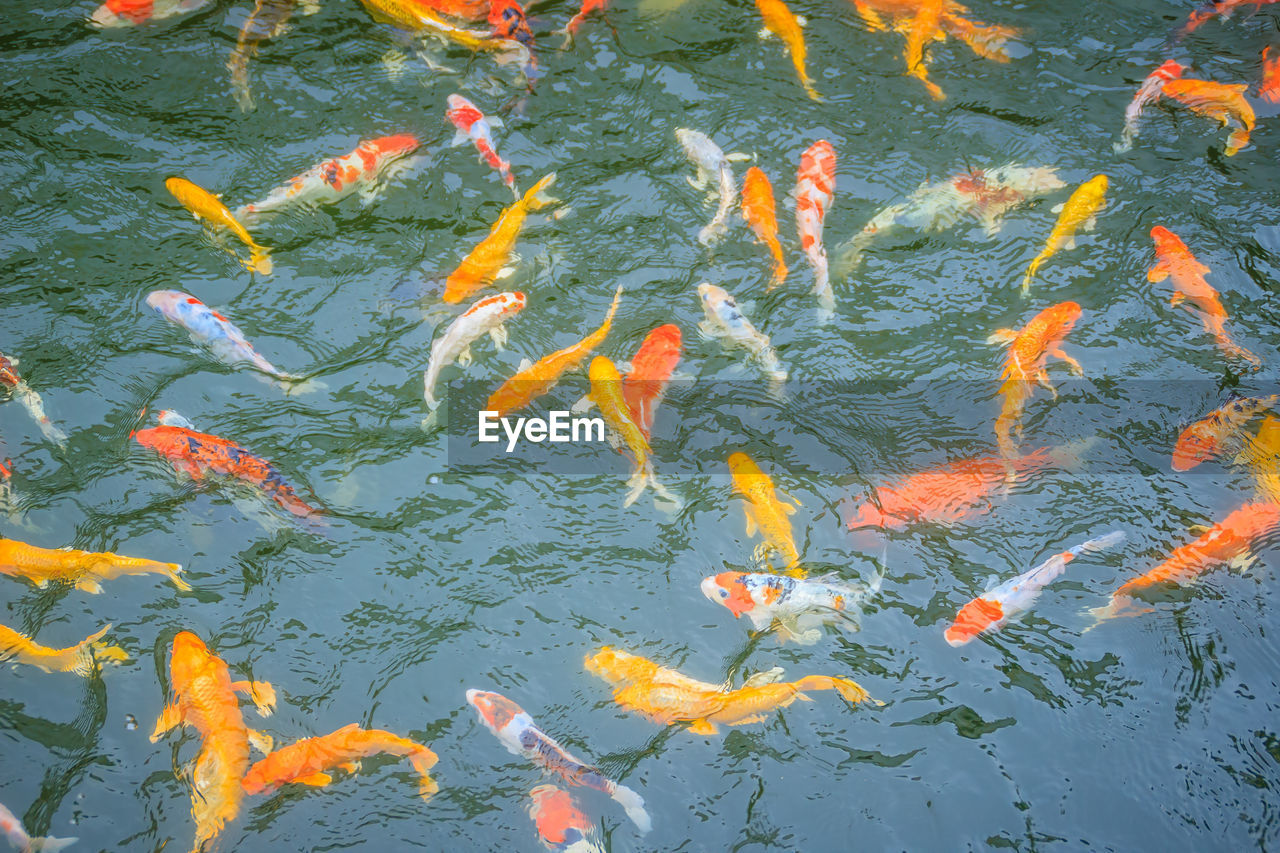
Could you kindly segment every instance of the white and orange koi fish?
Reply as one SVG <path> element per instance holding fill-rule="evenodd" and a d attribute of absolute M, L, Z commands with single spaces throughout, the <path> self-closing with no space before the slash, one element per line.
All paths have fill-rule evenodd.
<path fill-rule="evenodd" d="M 820 322 L 826 322 L 834 313 L 835 300 L 829 277 L 828 260 L 823 241 L 823 230 L 826 213 L 832 202 L 835 186 L 836 152 L 828 140 L 818 140 L 805 151 L 801 158 L 795 191 L 797 226 L 801 246 L 814 270 L 815 280 L 814 294 L 818 297 Z"/>
<path fill-rule="evenodd" d="M 469 100 L 459 94 L 450 94 L 447 100 L 448 105 L 446 113 L 447 119 L 458 129 L 451 144 L 457 146 L 471 139 L 479 153 L 481 160 L 499 172 L 505 185 L 519 198 L 519 192 L 516 188 L 514 178 L 510 170 L 510 163 L 497 154 L 492 136 L 492 127 L 501 125 L 501 119 L 487 117 Z"/>

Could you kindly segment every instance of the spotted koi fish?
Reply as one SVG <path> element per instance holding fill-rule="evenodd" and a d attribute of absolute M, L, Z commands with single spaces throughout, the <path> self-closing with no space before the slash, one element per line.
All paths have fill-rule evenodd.
<path fill-rule="evenodd" d="M 797 227 L 801 246 L 814 270 L 815 280 L 814 292 L 818 298 L 820 322 L 829 319 L 834 313 L 835 300 L 829 277 L 827 253 L 823 244 L 823 230 L 826 213 L 832 202 L 835 186 L 836 152 L 827 140 L 819 140 L 811 145 L 802 155 L 798 171 L 795 191 Z"/>
<path fill-rule="evenodd" d="M 1186 427 L 1179 435 L 1172 454 L 1171 465 L 1172 469 L 1180 472 L 1189 470 L 1203 462 L 1216 457 L 1228 449 L 1228 445 L 1237 441 L 1246 424 L 1258 415 L 1275 408 L 1280 396 L 1271 395 L 1261 398 L 1249 398 L 1236 396 L 1204 417 Z"/>
<path fill-rule="evenodd" d="M 817 642 L 821 635 L 820 625 L 835 624 L 857 631 L 863 605 L 881 589 L 883 574 L 875 574 L 870 584 L 846 581 L 835 577 L 804 579 L 765 573 L 724 572 L 703 579 L 700 586 L 704 596 L 728 609 L 737 618 L 746 614 L 756 632 L 773 627 L 780 642 L 790 640 L 806 646 Z"/>
<path fill-rule="evenodd" d="M 469 100 L 459 94 L 450 94 L 448 98 L 446 115 L 448 119 L 457 129 L 452 145 L 457 146 L 471 139 L 479 153 L 481 160 L 499 172 L 505 185 L 519 198 L 514 178 L 510 170 L 510 163 L 497 155 L 492 136 L 492 126 L 501 126 L 501 121 L 496 118 L 488 118 Z"/>

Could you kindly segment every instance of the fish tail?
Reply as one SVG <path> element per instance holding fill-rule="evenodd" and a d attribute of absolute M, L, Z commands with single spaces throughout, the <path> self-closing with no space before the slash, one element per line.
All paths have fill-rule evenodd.
<path fill-rule="evenodd" d="M 943 24 L 952 35 L 965 43 L 974 53 L 983 58 L 999 62 L 1009 62 L 1011 58 L 1007 50 L 1008 41 L 1019 36 L 1021 32 L 1016 28 L 999 25 L 981 25 L 958 16 L 947 16 Z"/>
<path fill-rule="evenodd" d="M 281 387 L 285 394 L 291 396 L 312 393 L 328 389 L 328 385 L 320 380 L 307 378 L 300 375 L 285 373 L 279 373 L 274 376 L 280 381 Z"/>
<path fill-rule="evenodd" d="M 537 211 L 557 203 L 561 200 L 547 194 L 545 191 L 554 184 L 557 176 L 555 172 L 551 172 L 542 178 L 525 193 L 522 202 L 529 211 Z"/>
<path fill-rule="evenodd" d="M 1029 293 L 1031 281 L 1046 258 L 1044 251 L 1035 257 L 1028 266 L 1021 285 L 1021 291 L 1024 296 Z"/>
<path fill-rule="evenodd" d="M 1072 549 L 1073 553 L 1093 553 L 1102 551 L 1116 546 L 1123 542 L 1126 537 L 1123 531 L 1114 531 L 1087 541 Z"/>
<path fill-rule="evenodd" d="M 614 784 L 609 796 L 622 807 L 627 815 L 642 833 L 647 833 L 652 827 L 652 821 L 644 806 L 644 800 L 640 795 L 631 789 L 621 784 Z"/>
<path fill-rule="evenodd" d="M 28 839 L 27 845 L 23 848 L 22 853 L 55 853 L 77 842 L 79 838 L 73 837 L 60 838 L 49 836 Z"/>
<path fill-rule="evenodd" d="M 128 655 L 123 648 L 100 642 L 112 626 L 108 624 L 79 643 L 71 652 L 75 662 L 66 668 L 82 676 L 88 677 L 95 668 L 95 658 L 98 663 L 120 663 L 128 660 Z"/>
<path fill-rule="evenodd" d="M 181 564 L 159 564 L 165 567 L 164 572 L 178 590 L 186 592 L 192 590 L 191 585 L 184 579 L 180 575 L 183 570 Z"/>
<path fill-rule="evenodd" d="M 773 277 L 767 289 L 771 290 L 780 285 L 784 282 L 788 274 L 788 270 L 780 244 L 776 237 L 772 237 L 768 242 L 769 248 L 774 264 Z"/>
<path fill-rule="evenodd" d="M 832 677 L 831 680 L 837 692 L 847 701 L 853 704 L 859 704 L 865 702 L 869 702 L 878 706 L 884 706 L 883 702 L 872 698 L 863 687 L 851 679 L 839 677 Z"/>
<path fill-rule="evenodd" d="M 1224 329 L 1215 331 L 1219 347 L 1226 356 L 1243 360 L 1257 367 L 1261 365 L 1261 359 L 1250 351 L 1237 343 L 1226 333 Z"/>
<path fill-rule="evenodd" d="M 270 275 L 273 270 L 273 263 L 268 249 L 256 245 L 251 247 L 251 254 L 249 259 L 240 261 L 247 270 L 263 275 Z"/>
<path fill-rule="evenodd" d="M 425 747 L 421 747 L 410 754 L 410 762 L 419 776 L 419 795 L 424 801 L 429 799 L 439 790 L 439 786 L 430 775 L 428 771 L 437 763 L 438 757 L 433 751 Z"/>
<path fill-rule="evenodd" d="M 628 507 L 633 504 L 648 485 L 655 482 L 653 469 L 651 463 L 647 463 L 638 467 L 628 480 L 628 491 L 623 506 Z"/>

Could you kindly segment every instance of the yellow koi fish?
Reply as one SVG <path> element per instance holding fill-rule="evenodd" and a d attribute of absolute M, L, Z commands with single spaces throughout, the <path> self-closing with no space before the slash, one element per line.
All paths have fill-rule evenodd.
<path fill-rule="evenodd" d="M 795 513 L 795 506 L 778 499 L 772 479 L 761 470 L 748 455 L 736 451 L 727 458 L 734 489 L 745 498 L 744 511 L 747 537 L 752 537 L 759 531 L 764 540 L 757 550 L 757 557 L 762 559 L 769 553 L 776 553 L 784 562 L 783 568 L 794 576 L 804 576 L 788 516 Z"/>
<path fill-rule="evenodd" d="M 72 672 L 86 677 L 93 671 L 95 658 L 100 662 L 120 663 L 129 659 L 127 653 L 120 647 L 99 642 L 111 626 L 107 626 L 72 647 L 61 649 L 56 649 L 37 644 L 30 637 L 0 624 L 0 661 L 11 661 L 36 666 L 47 672 Z"/>
<path fill-rule="evenodd" d="M 763 18 L 764 26 L 760 33 L 762 39 L 771 34 L 776 35 L 787 47 L 800 82 L 806 93 L 812 100 L 821 101 L 821 97 L 814 89 L 806 68 L 806 48 L 802 30 L 805 23 L 804 19 L 794 15 L 782 0 L 756 0 L 756 4 Z"/>
<path fill-rule="evenodd" d="M 1245 464 L 1251 469 L 1260 498 L 1275 503 L 1280 503 L 1280 468 L 1277 464 L 1280 460 L 1280 419 L 1273 415 L 1267 415 L 1258 429 L 1257 433 L 1247 439 L 1245 448 L 1236 458 L 1235 462 Z"/>
<path fill-rule="evenodd" d="M 928 79 L 924 50 L 927 43 L 946 39 L 941 26 L 944 8 L 943 0 L 924 0 L 920 4 L 915 16 L 904 25 L 906 40 L 904 55 L 908 76 L 913 76 L 920 80 L 935 100 L 944 100 L 946 96 L 939 86 Z"/>
<path fill-rule="evenodd" d="M 248 260 L 242 259 L 229 250 L 246 269 L 266 275 L 272 273 L 273 266 L 268 249 L 259 245 L 225 205 L 213 194 L 184 178 L 172 177 L 165 181 L 166 189 L 198 220 L 203 220 L 214 228 L 224 228 L 230 231 L 250 249 L 251 254 Z"/>
<path fill-rule="evenodd" d="M 511 274 L 515 268 L 507 266 L 516 240 L 529 213 L 540 210 L 559 201 L 543 192 L 557 179 L 554 172 L 545 176 L 530 188 L 519 201 L 505 209 L 488 234 L 463 260 L 459 266 L 447 279 L 443 299 L 447 303 L 458 303 L 476 291 L 490 285 L 497 279 Z"/>
<path fill-rule="evenodd" d="M 83 591 L 95 594 L 102 592 L 101 582 L 127 575 L 154 573 L 166 575 L 180 590 L 189 591 L 191 586 L 180 577 L 182 565 L 128 557 L 106 552 L 89 552 L 69 549 L 45 549 L 11 539 L 0 538 L 0 575 L 25 578 L 41 588 L 51 583 L 69 583 Z"/>
<path fill-rule="evenodd" d="M 1061 207 L 1057 221 L 1041 252 L 1031 262 L 1022 281 L 1022 293 L 1028 293 L 1031 281 L 1042 263 L 1061 250 L 1074 248 L 1075 242 L 1074 234 L 1080 229 L 1087 231 L 1092 229 L 1096 223 L 1096 215 L 1106 204 L 1105 196 L 1109 182 L 1106 175 L 1099 174 L 1076 188 L 1068 199 Z"/>

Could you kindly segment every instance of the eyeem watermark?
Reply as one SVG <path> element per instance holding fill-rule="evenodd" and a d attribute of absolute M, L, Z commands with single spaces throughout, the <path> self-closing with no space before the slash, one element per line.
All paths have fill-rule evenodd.
<path fill-rule="evenodd" d="M 569 411 L 559 410 L 550 411 L 547 418 L 535 417 L 500 417 L 497 411 L 483 410 L 478 412 L 477 440 L 482 443 L 500 443 L 499 426 L 506 437 L 506 452 L 511 453 L 519 441 L 538 443 L 546 441 L 553 443 L 605 442 L 605 423 L 601 417 L 573 417 Z"/>

